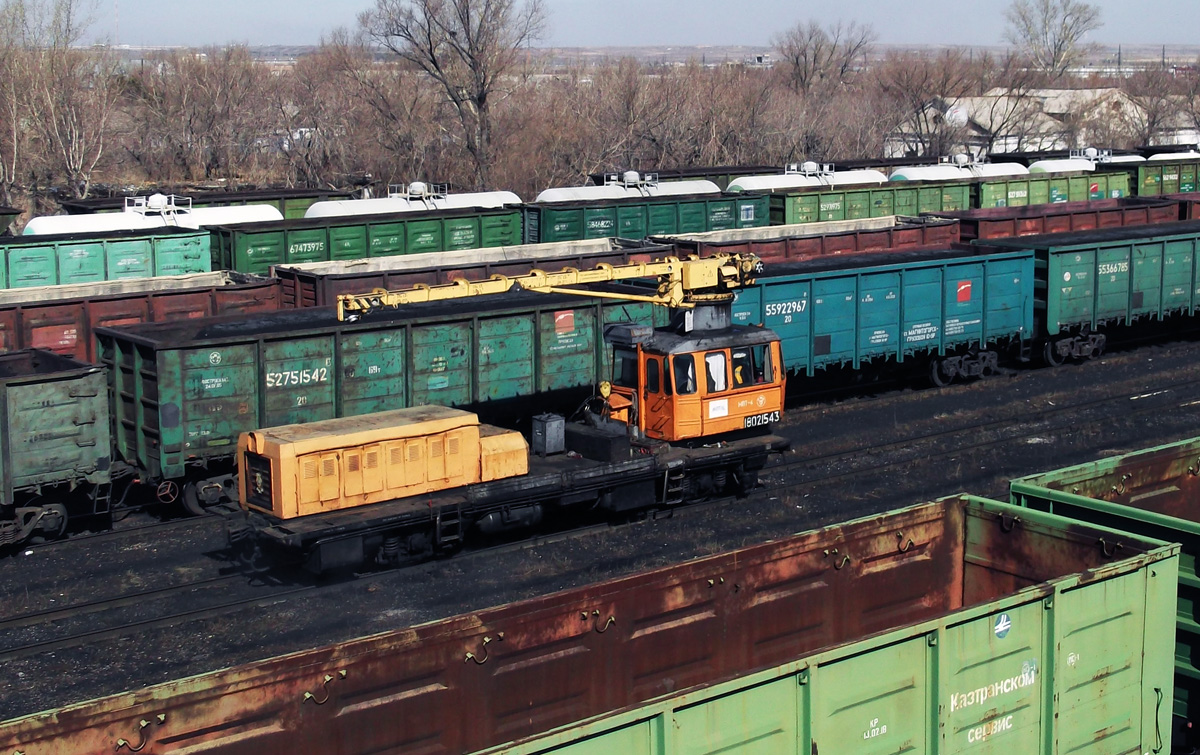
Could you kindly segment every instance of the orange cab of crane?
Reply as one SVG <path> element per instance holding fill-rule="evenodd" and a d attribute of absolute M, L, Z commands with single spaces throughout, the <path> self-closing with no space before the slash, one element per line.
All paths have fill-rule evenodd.
<path fill-rule="evenodd" d="M 661 330 L 644 343 L 613 343 L 613 374 L 608 399 L 613 418 L 637 427 L 645 437 L 667 441 L 684 441 L 764 428 L 780 419 L 784 401 L 784 372 L 779 339 L 772 331 L 759 328 L 738 328 L 716 333 L 706 332 L 679 335 Z"/>

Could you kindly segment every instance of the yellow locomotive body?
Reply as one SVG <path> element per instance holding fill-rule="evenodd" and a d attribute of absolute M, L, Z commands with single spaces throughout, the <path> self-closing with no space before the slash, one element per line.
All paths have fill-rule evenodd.
<path fill-rule="evenodd" d="M 240 498 L 244 507 L 261 511 L 283 520 L 430 493 L 468 485 L 528 474 L 528 445 L 520 433 L 482 424 L 475 413 L 439 406 L 420 406 L 374 414 L 263 429 L 241 434 L 238 455 Z"/>

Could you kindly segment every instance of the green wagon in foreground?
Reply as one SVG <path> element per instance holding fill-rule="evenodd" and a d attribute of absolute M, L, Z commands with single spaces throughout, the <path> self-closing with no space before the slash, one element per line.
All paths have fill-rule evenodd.
<path fill-rule="evenodd" d="M 1117 528 L 1145 536 L 1182 543 L 1178 589 L 1178 605 L 1173 642 L 1175 669 L 1173 710 L 1177 728 L 1185 738 L 1176 745 L 1200 746 L 1200 733 L 1194 730 L 1200 723 L 1200 595 L 1200 576 L 1197 572 L 1197 561 L 1200 556 L 1200 437 L 1168 445 L 1020 478 L 1010 483 L 1010 496 L 1013 503 L 1066 518 Z"/>

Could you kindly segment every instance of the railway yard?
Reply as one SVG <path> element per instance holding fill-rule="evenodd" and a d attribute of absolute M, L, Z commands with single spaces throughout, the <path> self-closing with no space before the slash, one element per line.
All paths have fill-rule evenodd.
<path fill-rule="evenodd" d="M 1194 438 L 1200 412 L 1200 204 L 1197 153 L 1115 160 L 1056 155 L 1005 166 L 923 165 L 902 176 L 807 166 L 775 175 L 706 175 L 674 184 L 637 173 L 603 179 L 600 186 L 548 190 L 528 205 L 506 192 L 451 197 L 420 184 L 386 199 L 354 200 L 335 193 L 259 195 L 231 208 L 156 196 L 123 208 L 96 203 L 38 224 L 44 230 L 0 239 L 0 459 L 0 664 L 0 747 L 29 755 L 66 751 L 307 752 L 336 735 L 336 752 L 550 752 L 647 736 L 639 726 L 678 728 L 657 753 L 697 736 L 711 752 L 769 722 L 765 713 L 722 724 L 721 701 L 770 699 L 804 719 L 788 745 L 806 753 L 852 729 L 885 748 L 942 738 L 945 752 L 992 741 L 1063 743 L 1045 751 L 1117 752 L 1193 748 L 1194 551 L 1189 504 L 1200 462 L 1117 469 L 1115 481 L 1063 483 L 1062 496 L 1102 498 L 1094 518 L 1012 480 Z M 870 658 L 893 689 L 835 703 L 838 674 Z M 1164 517 L 1145 533 L 1128 513 L 1144 508 Z M 962 712 L 984 693 L 1006 696 L 987 711 Z M 902 735 L 898 719 L 930 723 Z"/>
<path fill-rule="evenodd" d="M 1097 361 L 1058 370 L 1020 370 L 942 391 L 897 386 L 795 405 L 779 430 L 792 440 L 792 449 L 763 472 L 762 488 L 743 501 L 720 499 L 621 526 L 597 525 L 581 531 L 464 552 L 452 558 L 389 571 L 363 573 L 331 582 L 297 580 L 287 573 L 255 572 L 225 558 L 225 531 L 219 518 L 157 520 L 135 516 L 111 531 L 33 547 L 0 563 L 4 610 L 0 630 L 11 681 L 0 694 L 0 708 L 12 717 L 320 645 L 410 626 L 778 538 L 784 535 L 964 491 L 1005 499 L 1008 480 L 1021 474 L 1191 437 L 1200 413 L 1200 343 L 1188 340 L 1120 349 Z"/>

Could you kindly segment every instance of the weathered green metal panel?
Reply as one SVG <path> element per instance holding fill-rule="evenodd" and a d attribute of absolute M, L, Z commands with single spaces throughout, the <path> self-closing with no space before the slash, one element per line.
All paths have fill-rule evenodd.
<path fill-rule="evenodd" d="M 1130 317 L 1136 317 L 1148 314 L 1158 316 L 1162 309 L 1162 288 L 1164 243 L 1132 244 L 1132 288 L 1129 305 Z"/>
<path fill-rule="evenodd" d="M 705 232 L 709 230 L 708 225 L 707 207 L 704 201 L 682 201 L 678 203 L 679 233 L 692 233 Z"/>
<path fill-rule="evenodd" d="M 432 404 L 447 406 L 460 406 L 470 403 L 472 398 L 473 338 L 473 324 L 468 321 L 446 324 L 431 324 L 412 329 L 412 369 L 413 373 L 411 389 L 412 400 L 415 405 Z"/>
<path fill-rule="evenodd" d="M 871 190 L 860 190 L 858 191 L 847 191 L 845 196 L 846 206 L 846 219 L 865 219 L 871 217 Z"/>
<path fill-rule="evenodd" d="M 620 206 L 616 207 L 617 218 L 616 235 L 627 238 L 641 239 L 647 236 L 647 216 L 648 210 L 657 205 L 637 205 L 635 206 Z"/>
<path fill-rule="evenodd" d="M 943 187 L 942 196 L 942 211 L 950 211 L 965 210 L 970 208 L 971 186 L 965 183 L 963 184 L 952 184 Z"/>
<path fill-rule="evenodd" d="M 590 206 L 583 209 L 583 239 L 605 238 L 614 236 L 617 227 L 615 206 Z"/>
<path fill-rule="evenodd" d="M 478 325 L 478 357 L 476 399 L 482 401 L 494 400 L 522 395 L 531 395 L 534 391 L 534 330 L 535 324 L 530 317 L 480 318 Z"/>
<path fill-rule="evenodd" d="M 136 239 L 125 241 L 112 241 L 108 243 L 106 251 L 106 265 L 109 280 L 151 277 L 155 276 L 154 251 L 151 239 Z"/>
<path fill-rule="evenodd" d="M 36 246 L 21 246 L 7 250 L 10 287 L 19 288 L 58 284 L 56 251 L 53 245 L 38 245 Z"/>
<path fill-rule="evenodd" d="M 896 215 L 916 216 L 920 214 L 920 190 L 914 186 L 906 186 L 898 184 L 894 187 L 887 187 L 893 198 L 892 205 Z"/>
<path fill-rule="evenodd" d="M 330 419 L 336 416 L 335 398 L 338 375 L 334 361 L 333 334 L 267 342 L 263 344 L 260 359 L 264 384 L 261 426 L 268 427 Z"/>
<path fill-rule="evenodd" d="M 1041 752 L 1045 705 L 1045 665 L 1051 660 L 1044 655 L 1048 613 L 1043 604 L 1034 601 L 947 628 L 937 640 L 945 663 L 941 697 L 944 720 L 940 744 L 947 752 L 970 751 L 996 752 L 987 741 L 1000 744 L 1000 753 L 1034 753 Z M 984 727 L 995 728 L 990 734 Z"/>
<path fill-rule="evenodd" d="M 183 476 L 183 460 L 189 456 L 207 457 L 216 454 L 233 454 L 239 433 L 263 426 L 256 387 L 260 379 L 257 350 L 253 344 L 166 350 L 158 352 L 158 373 L 140 382 L 140 404 L 147 412 L 137 419 L 151 436 L 156 426 L 161 427 L 163 456 L 161 475 L 169 477 Z M 154 448 L 145 448 L 142 452 L 154 457 Z"/>
<path fill-rule="evenodd" d="M 900 275 L 896 270 L 861 275 L 858 282 L 858 312 L 855 320 L 858 325 L 858 357 L 864 360 L 889 355 L 895 351 L 899 341 L 900 281 Z"/>
<path fill-rule="evenodd" d="M 916 638 L 875 650 L 870 653 L 835 661 L 818 669 L 809 683 L 821 686 L 812 709 L 812 739 L 820 751 L 874 755 L 909 752 L 929 752 L 929 665 L 926 661 L 927 643 L 924 638 Z"/>
<path fill-rule="evenodd" d="M 323 261 L 329 259 L 330 250 L 328 228 L 295 228 L 289 229 L 286 235 L 287 239 L 287 263 L 297 263 Z"/>
<path fill-rule="evenodd" d="M 789 224 L 808 223 L 817 222 L 820 218 L 820 194 L 804 194 L 784 197 L 787 205 L 788 213 L 784 223 Z M 774 218 L 771 223 L 776 224 Z"/>
<path fill-rule="evenodd" d="M 198 231 L 194 233 L 157 235 L 151 237 L 154 250 L 154 275 L 182 275 L 212 270 L 211 234 L 205 231 Z"/>
<path fill-rule="evenodd" d="M 474 249 L 483 246 L 480 231 L 480 219 L 476 217 L 449 217 L 444 220 L 443 238 L 445 242 L 444 250 L 453 250 Z"/>
<path fill-rule="evenodd" d="M 678 212 L 674 204 L 655 203 L 648 206 L 646 236 L 674 234 L 678 232 Z M 766 217 L 767 208 L 766 197 L 763 198 L 764 217 Z"/>
<path fill-rule="evenodd" d="M 725 230 L 737 227 L 737 217 L 734 199 L 714 200 L 707 201 L 707 215 L 708 223 L 706 231 Z"/>
<path fill-rule="evenodd" d="M 1092 323 L 1094 319 L 1096 286 L 1095 282 L 1096 268 L 1096 251 L 1077 251 L 1050 255 L 1048 263 L 1047 329 L 1051 335 L 1059 333 L 1063 326 L 1078 323 Z"/>
<path fill-rule="evenodd" d="M 747 197 L 740 196 L 735 199 L 736 204 L 737 220 L 736 227 L 741 228 L 768 226 L 770 213 L 768 195 Z"/>
<path fill-rule="evenodd" d="M 845 192 L 821 192 L 818 196 L 818 218 L 822 222 L 846 220 L 846 197 Z"/>
<path fill-rule="evenodd" d="M 944 210 L 944 196 L 942 186 L 922 186 L 917 189 L 918 212 L 934 212 Z"/>
<path fill-rule="evenodd" d="M 1008 207 L 1008 186 L 1006 182 L 1000 181 L 988 181 L 977 184 L 977 190 L 979 199 L 978 208 Z"/>
<path fill-rule="evenodd" d="M 1197 476 L 1200 438 L 1020 478 L 1010 483 L 1010 499 L 1015 503 L 1068 518 L 1183 544 L 1177 572 L 1158 571 L 1175 580 L 1170 589 L 1177 591 L 1177 613 L 1153 610 L 1158 599 L 1153 590 L 1164 585 L 1149 581 L 1145 617 L 1132 616 L 1137 585 L 1114 585 L 1102 595 L 1083 596 L 1066 607 L 1081 614 L 1080 626 L 1089 627 L 1088 617 L 1109 606 L 1131 605 L 1130 614 L 1119 618 L 1112 611 L 1105 621 L 1091 620 L 1100 636 L 1085 639 L 1111 651 L 1101 658 L 1077 658 L 1075 666 L 1059 667 L 1064 680 L 1077 684 L 1104 684 L 1116 710 L 1089 717 L 1092 721 L 1112 720 L 1114 727 L 1125 725 L 1123 710 L 1137 710 L 1131 679 L 1138 661 L 1147 669 L 1166 659 L 1174 665 L 1173 714 L 1180 723 L 1195 722 L 1200 716 L 1200 588 L 1196 562 L 1200 552 L 1200 514 L 1195 505 L 1200 488 Z M 1171 685 L 1142 686 L 1139 693 L 1164 708 L 1168 707 L 1158 695 L 1171 696 Z M 1139 632 L 1135 619 L 1143 618 L 1146 646 L 1139 659 L 1138 648 L 1126 646 Z M 1163 624 L 1169 624 L 1174 642 L 1153 642 Z M 1179 726 L 1193 741 L 1175 742 L 1181 752 L 1200 743 L 1186 726 Z M 1124 652 L 1124 663 L 1111 656 Z"/>
<path fill-rule="evenodd" d="M 1161 301 L 1163 313 L 1181 312 L 1190 314 L 1193 310 L 1194 295 L 1192 282 L 1194 274 L 1196 242 L 1194 239 L 1169 239 L 1164 243 L 1163 260 L 1163 272 Z"/>
<path fill-rule="evenodd" d="M 340 371 L 340 389 L 337 393 L 341 403 L 337 416 L 351 416 L 408 407 L 408 383 L 405 372 L 407 350 L 405 332 L 401 327 L 375 332 L 358 332 L 344 333 L 339 336 L 341 358 Z"/>
<path fill-rule="evenodd" d="M 369 241 L 368 256 L 373 257 L 393 256 L 406 253 L 405 240 L 405 226 L 404 222 L 373 222 L 367 225 Z"/>
<path fill-rule="evenodd" d="M 2 433 L 3 462 L 0 466 L 0 503 L 11 505 L 17 491 L 37 491 L 42 486 L 107 483 L 109 479 L 111 448 L 106 375 L 102 369 L 47 352 L 35 350 L 11 352 L 0 357 L 0 418 L 3 422 Z"/>
<path fill-rule="evenodd" d="M 969 591 L 955 609 L 935 619 L 883 631 L 863 639 L 813 652 L 786 664 L 721 683 L 698 686 L 631 709 L 597 717 L 484 752 L 493 755 L 546 755 L 563 752 L 647 752 L 656 755 L 732 753 L 891 755 L 895 753 L 939 753 L 943 755 L 1108 755 L 1172 751 L 1169 718 L 1159 696 L 1170 683 L 1170 624 L 1161 619 L 1174 613 L 1173 585 L 1178 573 L 1178 546 L 1159 543 L 1155 549 L 1109 559 L 1098 573 L 1080 564 L 1079 571 L 1034 584 L 998 579 L 1002 596 L 974 602 Z M 1132 536 L 1110 530 L 1076 531 L 1069 520 L 978 499 L 969 499 L 971 507 L 963 523 L 962 567 L 966 575 L 1000 574 L 1022 560 L 1045 555 L 1006 552 L 1001 521 L 1020 527 L 1063 543 L 1100 540 L 1100 547 Z M 881 545 L 864 559 L 894 558 L 895 544 Z"/>
<path fill-rule="evenodd" d="M 329 239 L 330 259 L 341 260 L 361 259 L 370 256 L 370 251 L 368 239 L 368 228 L 365 224 L 360 226 L 334 226 L 329 229 Z"/>
<path fill-rule="evenodd" d="M 1200 172 L 1200 164 L 1194 163 L 1186 163 L 1180 166 L 1180 180 L 1179 191 L 1182 193 L 1188 193 L 1197 191 L 1197 177 Z"/>
<path fill-rule="evenodd" d="M 57 246 L 58 280 L 59 284 L 91 283 L 103 281 L 105 277 L 105 250 L 103 241 L 76 241 L 63 243 Z"/>
<path fill-rule="evenodd" d="M 1028 180 L 1028 205 L 1034 205 L 1045 204 L 1051 202 L 1050 191 L 1050 178 L 1038 178 L 1030 177 Z"/>
<path fill-rule="evenodd" d="M 405 246 L 408 254 L 416 254 L 443 251 L 445 243 L 443 235 L 444 229 L 443 223 L 439 219 L 418 220 L 414 219 L 406 222 L 406 239 Z"/>
<path fill-rule="evenodd" d="M 556 310 L 541 313 L 539 327 L 540 391 L 551 391 L 596 383 L 598 336 L 594 310 L 580 307 Z"/>
<path fill-rule="evenodd" d="M 234 253 L 232 262 L 226 261 L 223 266 L 229 269 L 267 276 L 272 265 L 283 264 L 289 260 L 287 232 L 277 229 L 260 231 L 238 230 L 227 233 Z"/>
<path fill-rule="evenodd" d="M 899 192 L 898 190 L 892 190 L 885 187 L 872 189 L 870 193 L 870 217 L 874 218 L 888 216 L 896 214 L 895 206 Z"/>
<path fill-rule="evenodd" d="M 790 677 L 747 689 L 740 694 L 713 699 L 673 711 L 667 724 L 676 751 L 682 755 L 709 755 L 715 753 L 737 753 L 741 755 L 771 755 L 795 750 L 802 733 L 797 729 L 803 722 L 796 717 L 803 688 Z M 618 739 L 643 730 L 641 725 L 619 730 Z M 610 754 L 624 751 L 609 749 Z"/>
<path fill-rule="evenodd" d="M 480 247 L 488 247 L 519 245 L 523 240 L 522 216 L 519 209 L 515 208 L 501 212 L 493 212 L 485 213 L 480 216 Z"/>
<path fill-rule="evenodd" d="M 1069 177 L 1057 176 L 1053 176 L 1048 179 L 1048 201 L 1051 203 L 1065 203 L 1071 201 L 1070 183 L 1072 179 Z"/>

